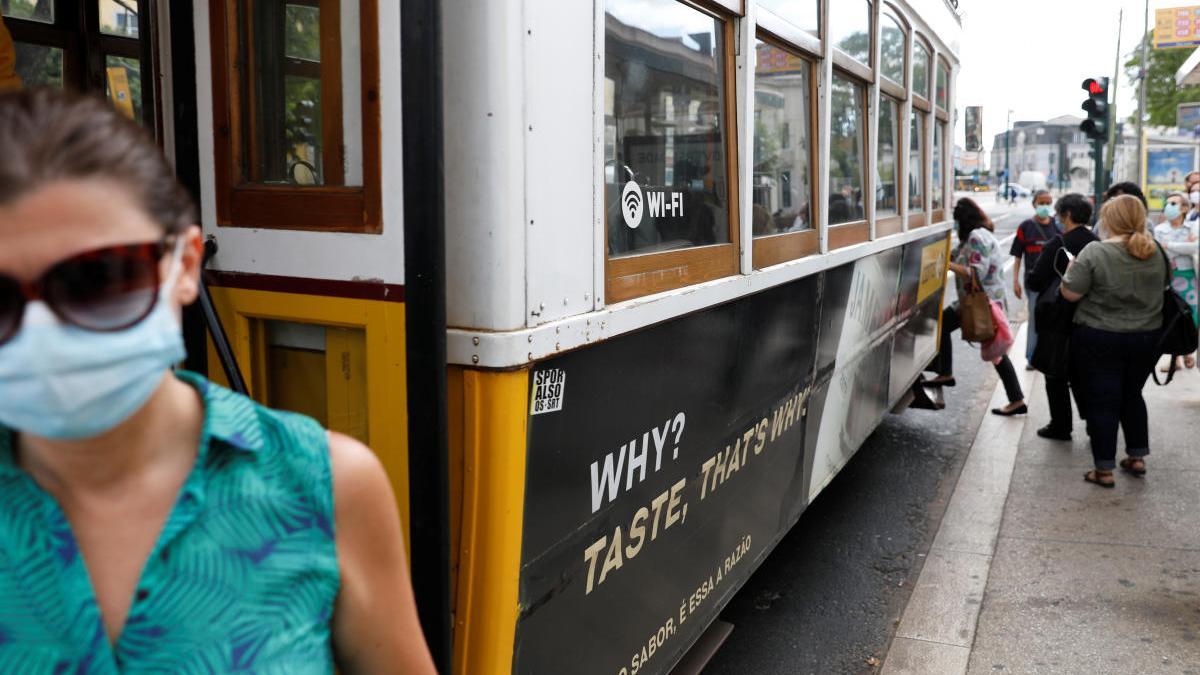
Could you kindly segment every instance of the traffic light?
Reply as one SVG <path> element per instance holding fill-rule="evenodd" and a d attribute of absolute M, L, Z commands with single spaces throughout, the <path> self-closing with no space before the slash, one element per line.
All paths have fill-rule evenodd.
<path fill-rule="evenodd" d="M 1109 108 L 1108 97 L 1109 77 L 1089 78 L 1082 83 L 1082 88 L 1088 92 L 1088 97 L 1080 107 L 1088 113 L 1088 118 L 1080 124 L 1080 128 L 1091 140 L 1102 141 L 1107 140 L 1109 120 Z"/>

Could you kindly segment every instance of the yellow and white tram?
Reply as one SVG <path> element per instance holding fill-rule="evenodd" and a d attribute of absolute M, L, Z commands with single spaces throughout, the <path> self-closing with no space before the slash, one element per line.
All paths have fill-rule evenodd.
<path fill-rule="evenodd" d="M 207 276 L 219 323 L 189 318 L 192 368 L 240 374 L 250 394 L 271 405 L 300 411 L 370 444 L 390 471 L 409 533 L 415 585 L 425 628 L 442 667 L 457 673 L 667 673 L 705 634 L 718 612 L 888 412 L 901 404 L 936 351 L 950 226 L 947 207 L 959 20 L 944 0 L 0 0 L 26 85 L 74 86 L 107 96 L 153 131 L 200 202 L 205 233 L 216 245 Z"/>

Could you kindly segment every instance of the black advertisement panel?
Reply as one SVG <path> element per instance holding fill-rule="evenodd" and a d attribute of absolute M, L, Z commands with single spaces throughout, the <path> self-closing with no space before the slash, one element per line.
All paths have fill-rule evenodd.
<path fill-rule="evenodd" d="M 666 672 L 694 642 L 805 507 L 812 478 L 807 471 L 817 444 L 805 435 L 819 432 L 822 405 L 813 405 L 814 383 L 835 378 L 834 360 L 857 303 L 871 305 L 873 315 L 895 316 L 901 275 L 901 252 L 896 250 L 809 277 L 539 363 L 532 371 L 519 617 L 514 656 L 514 673 L 627 675 Z M 857 356 L 850 388 L 870 391 L 872 407 L 887 396 L 890 348 L 899 322 L 872 337 Z M 870 271 L 852 283 L 857 268 Z"/>

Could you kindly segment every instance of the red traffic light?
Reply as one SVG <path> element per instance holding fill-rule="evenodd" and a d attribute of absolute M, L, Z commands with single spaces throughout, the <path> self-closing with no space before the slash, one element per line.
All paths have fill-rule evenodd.
<path fill-rule="evenodd" d="M 1082 83 L 1081 87 L 1087 91 L 1091 95 L 1106 94 L 1106 84 L 1093 78 L 1089 78 Z"/>

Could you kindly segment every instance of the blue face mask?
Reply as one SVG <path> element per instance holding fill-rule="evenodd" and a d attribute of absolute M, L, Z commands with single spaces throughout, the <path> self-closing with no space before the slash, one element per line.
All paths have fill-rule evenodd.
<path fill-rule="evenodd" d="M 1179 217 L 1181 213 L 1181 209 L 1176 203 L 1167 203 L 1164 208 L 1163 212 L 1165 217 L 1169 220 L 1173 220 Z"/>
<path fill-rule="evenodd" d="M 1053 214 L 1052 207 L 1049 205 L 1039 205 L 1035 207 L 1036 215 L 1040 218 L 1050 218 Z"/>
<path fill-rule="evenodd" d="M 169 271 L 151 315 L 136 325 L 121 332 L 94 332 L 61 323 L 42 301 L 29 302 L 20 332 L 12 341 L 0 347 L 0 424 L 17 431 L 45 438 L 66 440 L 89 438 L 105 433 L 128 419 L 144 405 L 159 386 L 166 371 L 186 356 L 180 324 L 169 301 L 179 272 L 183 246 L 182 238 L 176 246 Z"/>

